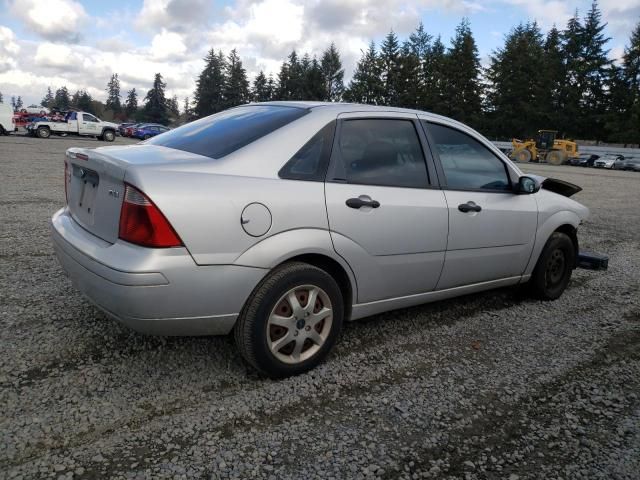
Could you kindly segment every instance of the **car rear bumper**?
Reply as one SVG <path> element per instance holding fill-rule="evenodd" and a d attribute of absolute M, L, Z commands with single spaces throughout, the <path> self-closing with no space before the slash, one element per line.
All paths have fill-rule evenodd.
<path fill-rule="evenodd" d="M 162 335 L 209 335 L 226 334 L 230 332 L 243 305 L 253 289 L 268 271 L 263 269 L 230 265 L 199 266 L 193 260 L 186 248 L 154 249 L 141 247 L 121 241 L 111 244 L 102 240 L 80 227 L 71 217 L 66 208 L 55 213 L 51 220 L 51 226 L 53 245 L 59 261 L 77 289 L 108 315 L 133 329 L 143 333 Z"/>

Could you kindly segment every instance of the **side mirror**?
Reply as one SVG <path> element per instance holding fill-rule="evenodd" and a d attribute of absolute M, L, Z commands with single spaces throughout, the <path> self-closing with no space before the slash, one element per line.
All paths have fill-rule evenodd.
<path fill-rule="evenodd" d="M 525 176 L 519 177 L 519 180 L 517 185 L 516 194 L 531 194 L 535 193 L 539 191 L 541 187 L 540 183 L 532 177 Z"/>

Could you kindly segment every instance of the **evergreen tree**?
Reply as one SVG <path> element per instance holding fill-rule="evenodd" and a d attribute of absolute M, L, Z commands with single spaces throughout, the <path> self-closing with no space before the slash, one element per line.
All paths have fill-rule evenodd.
<path fill-rule="evenodd" d="M 579 128 L 578 124 L 580 115 L 581 101 L 583 85 L 581 60 L 582 50 L 582 34 L 583 28 L 576 10 L 573 17 L 568 21 L 566 29 L 562 33 L 562 54 L 564 61 L 564 77 L 559 95 L 559 108 L 558 113 L 562 116 L 561 127 L 561 133 L 572 136 L 574 136 L 579 132 Z"/>
<path fill-rule="evenodd" d="M 78 91 L 78 97 L 76 101 L 76 108 L 79 110 L 95 114 L 92 104 L 93 100 L 86 90 Z"/>
<path fill-rule="evenodd" d="M 400 84 L 400 46 L 396 34 L 391 30 L 385 38 L 381 46 L 381 50 L 378 58 L 380 63 L 382 76 L 383 98 L 384 105 L 398 106 L 401 87 Z"/>
<path fill-rule="evenodd" d="M 320 65 L 324 86 L 325 96 L 323 100 L 335 102 L 341 100 L 344 89 L 344 71 L 339 53 L 334 43 L 330 43 L 332 44 L 323 52 Z"/>
<path fill-rule="evenodd" d="M 183 107 L 183 115 L 185 122 L 189 122 L 192 118 L 193 117 L 193 113 L 190 100 L 189 97 L 185 97 Z"/>
<path fill-rule="evenodd" d="M 420 58 L 414 49 L 410 41 L 407 41 L 403 43 L 398 60 L 398 73 L 397 82 L 398 96 L 397 105 L 401 107 L 415 109 L 419 108 L 422 102 L 422 95 L 424 91 L 424 80 L 422 67 Z"/>
<path fill-rule="evenodd" d="M 52 92 L 51 87 L 49 87 L 48 86 L 46 95 L 43 98 L 41 102 L 41 106 L 44 107 L 49 108 L 53 107 L 55 101 L 54 96 Z"/>
<path fill-rule="evenodd" d="M 15 109 L 16 111 L 20 111 L 21 110 L 23 106 L 23 102 L 21 98 L 21 96 L 18 96 L 15 102 Z"/>
<path fill-rule="evenodd" d="M 3 103 L 3 96 L 1 91 L 0 94 L 0 103 Z"/>
<path fill-rule="evenodd" d="M 553 26 L 546 35 L 544 46 L 544 69 L 537 74 L 542 76 L 546 85 L 547 97 L 545 110 L 548 114 L 547 119 L 546 128 L 554 128 L 560 130 L 564 125 L 562 116 L 558 114 L 561 110 L 562 100 L 562 92 L 566 75 L 565 70 L 561 39 L 561 34 L 557 28 Z"/>
<path fill-rule="evenodd" d="M 144 115 L 148 121 L 165 125 L 168 123 L 167 101 L 165 95 L 166 84 L 163 80 L 161 73 L 156 73 L 154 79 L 153 86 L 148 92 L 145 98 Z"/>
<path fill-rule="evenodd" d="M 180 116 L 178 98 L 176 94 L 172 98 L 168 99 L 167 100 L 167 108 L 169 112 L 174 118 L 178 118 Z"/>
<path fill-rule="evenodd" d="M 71 101 L 67 87 L 64 86 L 58 89 L 57 89 L 55 94 L 54 101 L 54 106 L 58 109 L 62 111 L 68 110 L 71 104 Z"/>
<path fill-rule="evenodd" d="M 12 96 L 11 99 L 11 106 L 15 113 L 16 110 L 16 100 L 15 96 Z"/>
<path fill-rule="evenodd" d="M 126 115 L 130 118 L 134 116 L 137 112 L 138 106 L 138 100 L 136 90 L 137 89 L 133 88 L 127 93 L 127 98 L 125 104 L 125 111 Z"/>
<path fill-rule="evenodd" d="M 423 23 L 421 21 L 415 31 L 410 36 L 407 44 L 403 46 L 402 78 L 405 83 L 414 70 L 414 76 L 413 81 L 415 92 L 415 97 L 414 101 L 410 103 L 420 109 L 425 108 L 429 92 L 426 91 L 429 74 L 429 63 L 432 47 L 431 43 L 432 37 L 425 31 Z M 407 104 L 406 97 L 411 89 L 405 86 L 403 96 L 406 98 L 400 102 L 403 104 Z M 417 67 L 414 63 L 417 62 Z"/>
<path fill-rule="evenodd" d="M 362 57 L 358 62 L 352 79 L 347 90 L 345 92 L 344 96 L 347 101 L 366 104 L 382 104 L 384 99 L 383 95 L 384 91 L 381 76 L 381 68 L 374 42 L 371 42 L 366 52 L 362 52 Z"/>
<path fill-rule="evenodd" d="M 226 87 L 226 64 L 224 56 L 222 52 L 216 54 L 212 48 L 205 58 L 205 67 L 199 76 L 196 82 L 196 90 L 194 94 L 195 112 L 196 116 L 203 117 L 220 111 L 225 108 L 223 93 Z"/>
<path fill-rule="evenodd" d="M 277 97 L 278 100 L 304 100 L 305 92 L 304 80 L 305 68 L 301 63 L 295 50 L 293 50 L 289 56 L 287 61 L 283 62 L 278 76 Z"/>
<path fill-rule="evenodd" d="M 233 49 L 229 55 L 226 64 L 226 79 L 225 88 L 223 92 L 226 108 L 228 108 L 247 103 L 249 100 L 249 82 L 246 76 L 246 72 L 238 55 L 236 49 Z"/>
<path fill-rule="evenodd" d="M 308 56 L 305 56 L 305 62 L 303 63 L 304 85 L 303 99 L 308 100 L 314 100 L 321 101 L 326 100 L 329 96 L 327 89 L 328 85 L 320 62 L 315 57 L 309 63 Z"/>
<path fill-rule="evenodd" d="M 452 40 L 452 44 L 447 53 L 445 65 L 446 78 L 445 105 L 445 114 L 457 120 L 472 125 L 476 125 L 480 118 L 481 112 L 481 98 L 482 94 L 480 82 L 480 64 L 477 47 L 471 31 L 469 21 L 465 17 L 457 27 L 455 36 Z"/>
<path fill-rule="evenodd" d="M 629 46 L 625 49 L 621 67 L 612 67 L 608 88 L 610 93 L 609 110 L 607 117 L 607 126 L 610 139 L 615 142 L 636 144 L 640 144 L 640 23 L 638 23 L 632 33 Z"/>
<path fill-rule="evenodd" d="M 549 92 L 543 73 L 545 69 L 545 61 L 543 36 L 536 23 L 519 24 L 507 34 L 504 47 L 494 52 L 486 75 L 490 85 L 487 96 L 491 111 L 487 113 L 492 122 L 487 126 L 489 133 L 501 136 L 514 136 L 522 138 L 532 136 L 540 125 L 545 125 L 550 107 L 548 100 Z"/>
<path fill-rule="evenodd" d="M 112 75 L 110 80 L 108 83 L 106 91 L 107 91 L 106 109 L 111 110 L 114 114 L 118 114 L 122 111 L 122 107 L 120 97 L 120 83 L 117 73 Z"/>
<path fill-rule="evenodd" d="M 581 133 L 584 138 L 600 140 L 604 138 L 604 125 L 606 112 L 607 96 L 606 86 L 611 70 L 612 63 L 608 58 L 609 50 L 605 50 L 605 46 L 611 39 L 603 34 L 606 25 L 601 22 L 602 15 L 595 0 L 585 19 L 582 34 L 582 64 L 583 86 L 581 107 L 582 129 Z"/>
<path fill-rule="evenodd" d="M 271 100 L 273 92 L 269 87 L 268 81 L 263 71 L 260 71 L 258 75 L 254 79 L 252 91 L 252 97 L 253 101 L 258 102 L 265 102 Z"/>
<path fill-rule="evenodd" d="M 445 114 L 447 109 L 444 99 L 447 85 L 446 71 L 447 64 L 446 49 L 439 36 L 438 36 L 431 46 L 426 54 L 426 58 L 424 62 L 425 77 L 424 81 L 425 83 L 423 93 L 421 97 L 421 108 L 439 114 Z"/>

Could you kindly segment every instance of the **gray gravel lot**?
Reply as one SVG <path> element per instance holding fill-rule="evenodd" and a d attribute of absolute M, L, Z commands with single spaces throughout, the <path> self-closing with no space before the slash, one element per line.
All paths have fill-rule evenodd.
<path fill-rule="evenodd" d="M 0 352 L 0 478 L 242 478 L 295 479 L 322 478 L 639 479 L 640 472 L 640 173 L 529 165 L 526 170 L 575 182 L 585 189 L 575 197 L 590 208 L 593 216 L 580 232 L 582 247 L 610 254 L 609 272 L 576 271 L 567 293 L 557 302 L 532 301 L 511 288 L 386 314 L 346 325 L 338 346 L 325 364 L 305 375 L 281 381 L 263 380 L 245 367 L 229 338 L 162 338 L 141 336 L 104 317 L 74 290 L 58 265 L 49 242 L 48 219 L 64 203 L 63 154 L 70 145 L 105 145 L 88 139 L 0 137 L 0 314 L 2 341 Z"/>

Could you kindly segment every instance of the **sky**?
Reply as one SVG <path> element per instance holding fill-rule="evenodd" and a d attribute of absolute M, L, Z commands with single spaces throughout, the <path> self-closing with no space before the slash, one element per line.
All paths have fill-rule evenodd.
<path fill-rule="evenodd" d="M 361 54 L 371 40 L 378 44 L 391 28 L 404 40 L 421 21 L 432 36 L 441 35 L 446 46 L 463 16 L 469 18 L 483 64 L 487 65 L 491 53 L 502 46 L 505 34 L 517 23 L 536 20 L 545 32 L 554 25 L 562 29 L 576 10 L 582 18 L 590 8 L 591 0 L 232 0 L 84 0 L 0 0 L 0 90 L 8 103 L 10 97 L 21 95 L 25 105 L 39 104 L 49 85 L 53 90 L 65 84 L 71 92 L 83 88 L 96 98 L 104 101 L 106 84 L 113 72 L 119 74 L 123 98 L 132 87 L 143 97 L 151 85 L 155 72 L 161 72 L 166 81 L 168 96 L 178 95 L 181 105 L 185 97 L 193 95 L 196 78 L 204 66 L 203 57 L 210 48 L 227 52 L 236 48 L 251 79 L 261 70 L 276 75 L 283 60 L 295 48 L 299 54 L 319 55 L 333 41 L 339 49 L 348 81 Z M 640 0 L 600 0 L 599 5 L 607 24 L 606 33 L 611 39 L 607 46 L 613 59 L 619 59 L 634 27 L 640 20 Z"/>

